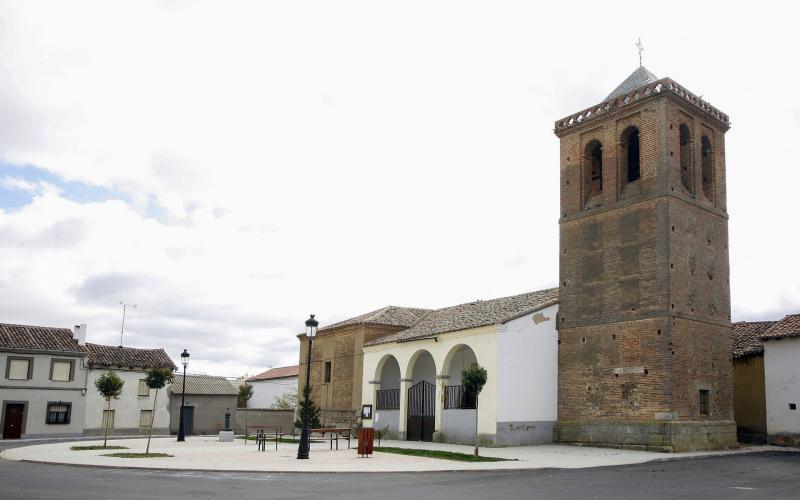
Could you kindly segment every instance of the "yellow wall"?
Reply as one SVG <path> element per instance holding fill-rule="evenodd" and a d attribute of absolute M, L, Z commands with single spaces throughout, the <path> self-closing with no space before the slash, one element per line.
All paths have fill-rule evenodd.
<path fill-rule="evenodd" d="M 734 417 L 740 434 L 753 434 L 766 436 L 766 406 L 764 368 L 764 355 L 755 355 L 733 360 L 734 396 Z"/>

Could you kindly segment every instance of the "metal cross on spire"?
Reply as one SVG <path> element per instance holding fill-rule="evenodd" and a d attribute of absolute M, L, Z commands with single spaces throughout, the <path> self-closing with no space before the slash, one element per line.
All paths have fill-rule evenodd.
<path fill-rule="evenodd" d="M 644 50 L 645 50 L 643 45 L 642 44 L 641 39 L 640 37 L 637 41 L 636 45 L 639 55 L 639 59 L 640 67 L 642 67 L 642 54 Z"/>

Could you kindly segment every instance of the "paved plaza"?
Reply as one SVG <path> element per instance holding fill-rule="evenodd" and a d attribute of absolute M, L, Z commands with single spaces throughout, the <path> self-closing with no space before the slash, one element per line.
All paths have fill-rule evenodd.
<path fill-rule="evenodd" d="M 189 437 L 185 443 L 179 443 L 173 438 L 154 438 L 151 443 L 150 453 L 166 453 L 174 456 L 159 458 L 118 458 L 103 455 L 119 451 L 144 453 L 146 439 L 115 439 L 108 444 L 118 446 L 127 446 L 129 450 L 100 450 L 72 451 L 71 446 L 102 444 L 102 441 L 74 441 L 45 444 L 36 444 L 8 449 L 0 453 L 0 457 L 9 460 L 59 464 L 150 469 L 245 472 L 413 472 L 582 468 L 636 464 L 667 459 L 730 455 L 779 449 L 772 447 L 752 447 L 720 452 L 701 452 L 668 454 L 626 450 L 556 445 L 492 448 L 481 448 L 481 455 L 508 459 L 509 461 L 475 463 L 377 452 L 370 458 L 360 458 L 355 451 L 355 439 L 348 451 L 346 441 L 340 440 L 338 450 L 331 450 L 328 441 L 313 443 L 308 461 L 296 460 L 297 444 L 280 443 L 276 452 L 274 442 L 267 442 L 267 451 L 258 451 L 254 441 L 246 442 L 238 439 L 231 443 L 221 443 L 215 436 Z M 448 444 L 383 440 L 383 446 L 439 450 L 466 453 L 473 452 L 470 446 Z"/>

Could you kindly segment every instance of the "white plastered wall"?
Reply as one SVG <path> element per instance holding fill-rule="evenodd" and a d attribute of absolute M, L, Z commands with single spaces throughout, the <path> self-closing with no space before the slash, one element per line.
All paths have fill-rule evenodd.
<path fill-rule="evenodd" d="M 283 378 L 253 381 L 247 382 L 253 386 L 253 397 L 248 401 L 247 408 L 270 408 L 274 402 L 276 397 L 280 397 L 289 392 L 297 392 L 298 388 L 298 377 L 287 377 Z"/>
<path fill-rule="evenodd" d="M 556 317 L 559 305 L 555 304 L 538 311 L 508 322 L 502 327 L 497 337 L 497 358 L 503 361 L 498 366 L 498 379 L 500 383 L 497 396 L 497 418 L 499 422 L 555 421 L 557 417 L 557 379 L 558 335 L 556 329 Z"/>
<path fill-rule="evenodd" d="M 766 340 L 764 350 L 764 363 L 766 398 L 767 432 L 770 436 L 782 434 L 800 435 L 800 364 L 800 338 L 794 337 L 776 340 Z M 794 403 L 797 410 L 790 409 L 790 403 Z"/>
<path fill-rule="evenodd" d="M 122 394 L 119 398 L 111 401 L 111 409 L 115 410 L 114 419 L 114 429 L 118 432 L 130 434 L 140 432 L 140 410 L 153 410 L 155 390 L 150 390 L 149 396 L 138 396 L 139 380 L 146 378 L 146 372 L 137 370 L 113 370 L 124 382 Z M 102 418 L 103 412 L 107 407 L 107 402 L 96 389 L 95 382 L 105 371 L 100 369 L 89 369 L 87 387 L 85 421 L 85 430 L 89 433 L 97 434 L 97 430 L 102 429 Z M 170 420 L 169 409 L 168 385 L 158 391 L 157 403 L 153 425 L 154 430 L 166 431 L 169 427 Z"/>

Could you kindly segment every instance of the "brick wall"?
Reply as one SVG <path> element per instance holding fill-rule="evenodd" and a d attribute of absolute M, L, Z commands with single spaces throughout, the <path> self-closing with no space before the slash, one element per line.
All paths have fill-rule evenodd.
<path fill-rule="evenodd" d="M 360 413 L 363 363 L 363 347 L 364 343 L 406 328 L 401 327 L 378 325 L 366 325 L 356 324 L 320 332 L 313 342 L 311 373 L 312 398 L 326 416 L 326 420 L 338 421 L 355 412 Z M 307 340 L 305 336 L 300 336 L 300 376 L 298 382 L 298 390 L 301 395 L 305 382 L 307 347 Z M 324 380 L 325 362 L 331 362 L 331 380 L 327 384 Z"/>
<path fill-rule="evenodd" d="M 659 94 L 559 133 L 561 141 L 560 293 L 559 320 L 559 420 L 614 419 L 634 420 L 732 420 L 732 401 L 728 248 L 724 156 L 724 127 L 698 109 L 669 94 Z M 588 195 L 586 146 L 594 140 L 602 144 L 603 189 L 601 195 Z M 637 126 L 640 134 L 640 180 L 628 183 L 626 172 L 625 131 Z M 712 173 L 703 190 L 701 137 L 705 135 L 713 146 L 706 160 L 706 174 Z M 699 390 L 710 390 L 710 415 L 699 414 Z M 679 128 L 682 122 L 688 126 L 690 142 L 681 149 Z"/>

